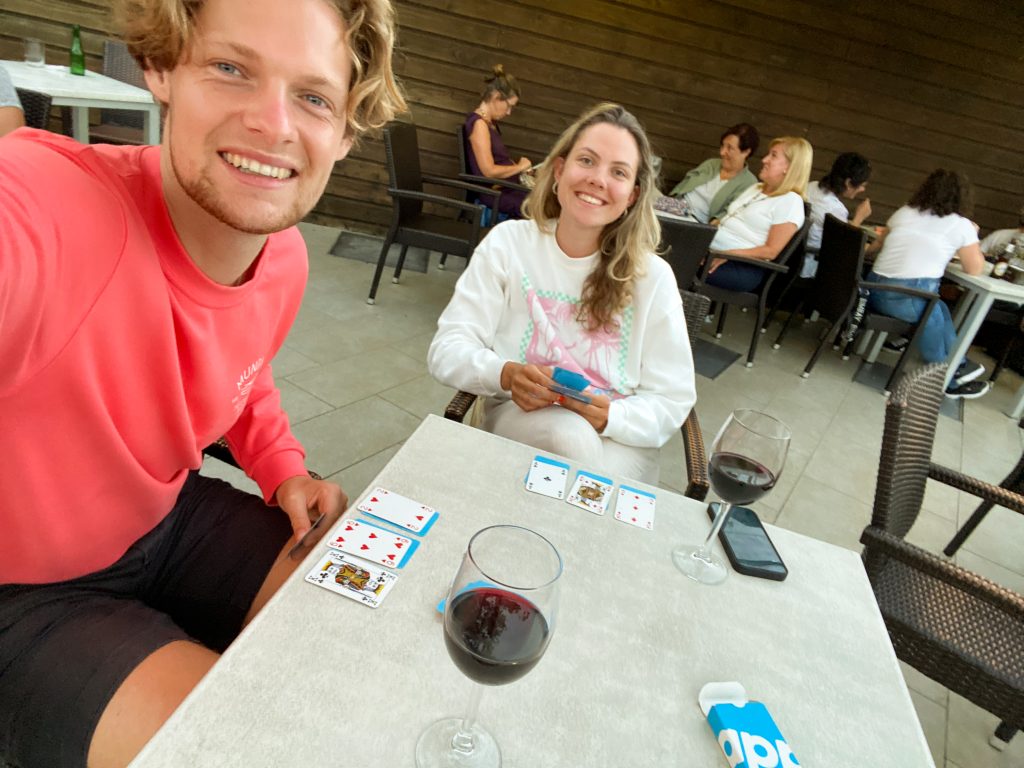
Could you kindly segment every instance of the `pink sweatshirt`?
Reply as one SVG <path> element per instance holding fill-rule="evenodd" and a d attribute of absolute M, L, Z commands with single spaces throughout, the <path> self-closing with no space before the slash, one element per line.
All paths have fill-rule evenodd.
<path fill-rule="evenodd" d="M 45 583 L 77 577 L 109 566 L 169 513 L 189 470 L 201 466 L 201 449 L 226 433 L 234 454 L 270 500 L 283 479 L 305 473 L 303 449 L 291 434 L 268 363 L 280 347 L 299 308 L 307 274 L 305 246 L 296 228 L 269 237 L 250 280 L 238 288 L 213 283 L 195 266 L 177 238 L 162 195 L 158 147 L 85 146 L 47 132 L 21 129 L 0 140 L 0 467 L 0 583 Z"/>

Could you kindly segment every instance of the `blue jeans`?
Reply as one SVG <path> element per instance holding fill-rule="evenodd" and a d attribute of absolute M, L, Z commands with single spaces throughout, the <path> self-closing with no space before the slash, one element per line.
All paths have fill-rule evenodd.
<path fill-rule="evenodd" d="M 935 305 L 921 332 L 920 341 L 921 354 L 927 363 L 946 362 L 955 345 L 957 337 L 948 308 L 940 299 Z M 925 299 L 895 292 L 872 289 L 868 301 L 869 310 L 910 322 L 917 322 L 921 317 L 928 303 Z M 872 282 L 902 286 L 932 292 L 938 292 L 940 278 L 901 278 L 883 277 L 871 271 L 866 280 Z"/>
<path fill-rule="evenodd" d="M 726 290 L 741 292 L 753 292 L 757 290 L 767 277 L 768 271 L 755 266 L 732 261 L 726 261 L 718 267 L 715 271 L 707 276 L 706 281 L 708 285 L 722 288 Z"/>

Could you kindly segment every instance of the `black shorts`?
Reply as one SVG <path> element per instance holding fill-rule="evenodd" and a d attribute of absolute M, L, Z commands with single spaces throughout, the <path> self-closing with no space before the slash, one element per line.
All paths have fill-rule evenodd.
<path fill-rule="evenodd" d="M 280 509 L 267 507 L 260 498 L 191 472 L 173 509 L 161 523 L 133 545 L 119 561 L 105 570 L 69 581 L 40 585 L 0 585 L 0 760 L 18 768 L 85 766 L 92 735 L 105 707 L 126 677 L 147 657 L 171 641 L 190 640 L 221 652 L 234 639 L 274 560 L 292 533 L 288 518 Z"/>

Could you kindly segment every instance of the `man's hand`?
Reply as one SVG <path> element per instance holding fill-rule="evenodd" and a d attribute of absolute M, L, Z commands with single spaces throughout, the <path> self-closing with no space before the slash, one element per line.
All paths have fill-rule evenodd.
<path fill-rule="evenodd" d="M 600 434 L 607 427 L 610 403 L 610 399 L 604 395 L 592 395 L 584 391 L 591 399 L 591 403 L 587 404 L 566 396 L 561 396 L 557 401 L 559 405 L 580 415 Z"/>
<path fill-rule="evenodd" d="M 722 264 L 726 263 L 726 259 L 716 257 L 712 259 L 708 274 L 714 273 Z"/>
<path fill-rule="evenodd" d="M 510 391 L 512 399 L 523 411 L 532 411 L 547 407 L 557 401 L 559 395 L 548 388 L 554 382 L 551 376 L 553 368 L 531 364 L 526 365 L 509 361 L 503 367 L 501 377 L 501 385 L 503 389 Z"/>
<path fill-rule="evenodd" d="M 338 485 L 322 480 L 316 480 L 307 475 L 289 477 L 279 485 L 275 493 L 276 500 L 281 509 L 288 515 L 297 542 L 310 528 L 312 523 L 322 514 L 332 515 L 336 520 L 348 505 L 347 496 Z M 322 526 L 321 535 L 328 530 L 330 526 Z"/>

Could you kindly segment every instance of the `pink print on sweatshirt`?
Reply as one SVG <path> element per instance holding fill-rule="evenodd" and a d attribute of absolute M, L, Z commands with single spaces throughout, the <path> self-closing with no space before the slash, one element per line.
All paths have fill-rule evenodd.
<path fill-rule="evenodd" d="M 615 398 L 626 396 L 613 385 L 611 374 L 618 366 L 623 341 L 620 329 L 588 332 L 575 320 L 579 304 L 564 299 L 539 296 L 534 288 L 528 288 L 525 295 L 532 331 L 524 353 L 525 363 L 559 367 L 584 375 L 591 383 L 593 391 Z"/>

